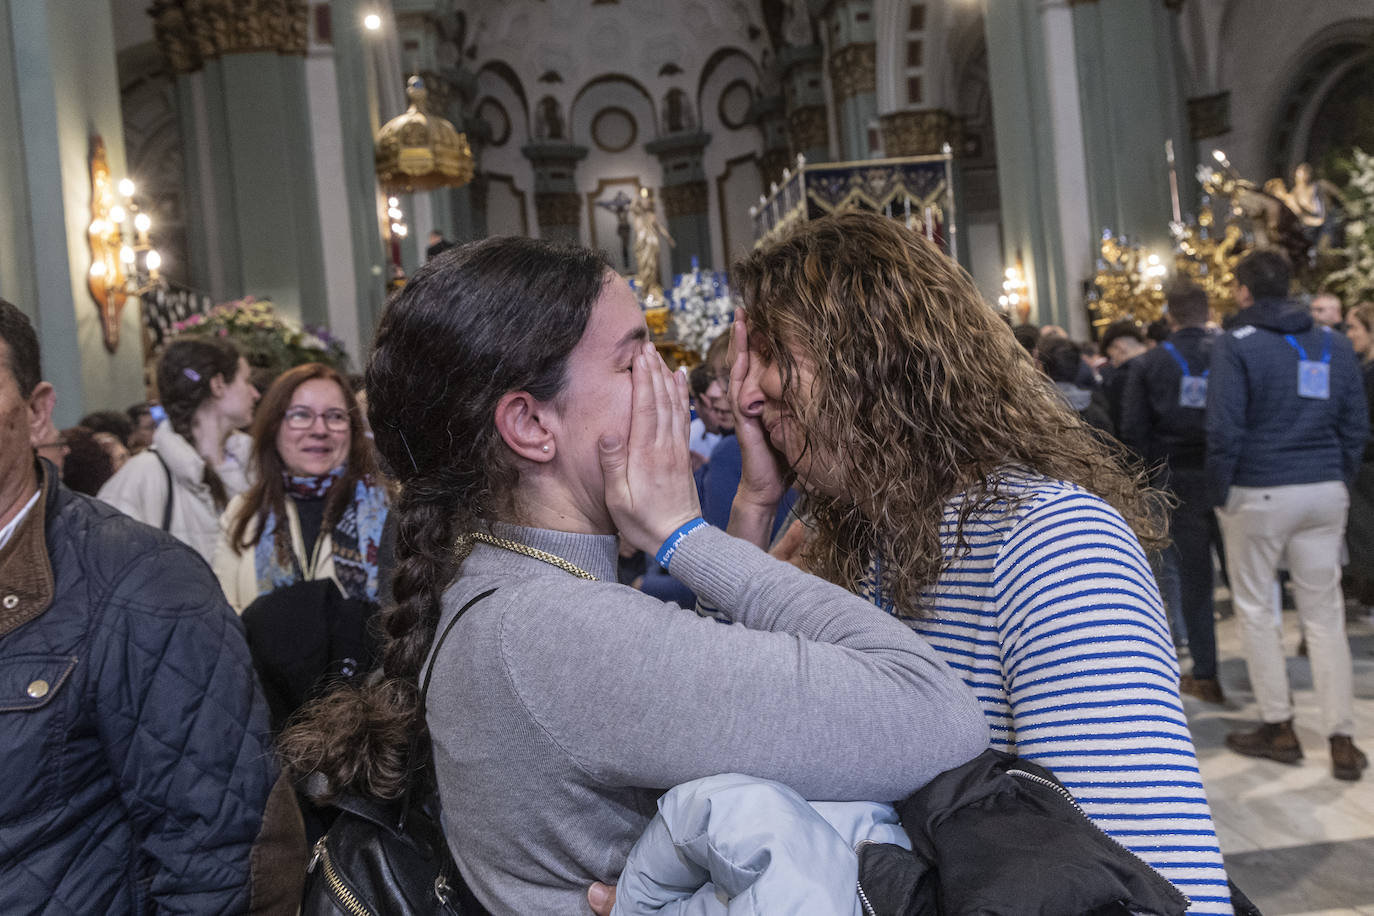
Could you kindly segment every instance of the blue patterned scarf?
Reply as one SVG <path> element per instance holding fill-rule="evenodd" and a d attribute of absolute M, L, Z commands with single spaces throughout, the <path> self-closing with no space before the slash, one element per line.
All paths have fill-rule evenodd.
<path fill-rule="evenodd" d="M 330 530 L 334 575 L 348 597 L 376 602 L 378 587 L 378 550 L 389 504 L 388 492 L 370 477 L 365 477 L 357 482 L 353 499 L 346 504 L 340 517 Z M 254 559 L 259 595 L 303 579 L 303 565 L 288 543 L 288 563 L 283 563 L 276 548 L 276 531 L 279 523 L 275 513 L 269 513 L 264 522 L 255 550 Z M 284 474 L 283 481 L 288 498 L 325 498 L 346 469 L 342 466 L 325 475 L 301 477 Z M 314 545 L 304 545 L 308 551 Z"/>

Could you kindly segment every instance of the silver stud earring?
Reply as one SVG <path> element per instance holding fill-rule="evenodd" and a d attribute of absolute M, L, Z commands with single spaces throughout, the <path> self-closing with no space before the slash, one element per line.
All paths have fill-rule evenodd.
<path fill-rule="evenodd" d="M 549 447 L 547 444 L 542 446 L 542 451 L 546 453 L 549 452 Z"/>

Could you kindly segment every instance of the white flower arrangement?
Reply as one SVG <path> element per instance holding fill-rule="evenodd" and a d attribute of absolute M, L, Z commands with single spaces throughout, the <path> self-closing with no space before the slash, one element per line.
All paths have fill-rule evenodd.
<path fill-rule="evenodd" d="M 1336 290 L 1347 303 L 1352 304 L 1374 295 L 1374 156 L 1356 147 L 1352 154 L 1353 164 L 1348 183 L 1342 192 L 1346 220 L 1345 231 L 1344 266 L 1325 277 L 1325 284 Z"/>
<path fill-rule="evenodd" d="M 690 272 L 679 275 L 668 296 L 668 305 L 674 333 L 680 346 L 703 357 L 712 341 L 729 328 L 738 302 L 731 294 L 723 273 L 704 273 L 695 264 Z"/>

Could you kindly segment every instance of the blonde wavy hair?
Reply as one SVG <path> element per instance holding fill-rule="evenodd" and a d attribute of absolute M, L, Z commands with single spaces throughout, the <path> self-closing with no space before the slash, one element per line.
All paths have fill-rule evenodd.
<path fill-rule="evenodd" d="M 934 245 L 896 221 L 875 214 L 851 211 L 808 222 L 780 241 L 756 252 L 732 268 L 732 287 L 743 297 L 753 351 L 778 364 L 783 380 L 783 397 L 804 436 L 804 449 L 837 466 L 839 485 L 805 493 L 815 528 L 802 556 L 810 570 L 852 590 L 866 582 L 874 557 L 882 557 L 881 590 L 903 616 L 920 617 L 926 610 L 921 595 L 968 546 L 963 532 L 971 516 L 1014 510 L 1018 495 L 1000 491 L 999 472 L 1018 467 L 1081 486 L 1116 507 L 1146 546 L 1162 546 L 1166 527 L 1160 495 L 1149 489 L 1139 468 L 1127 466 L 1124 451 L 1103 442 L 1056 393 L 1002 319 L 982 299 L 968 274 Z M 939 533 L 947 502 L 962 492 L 955 553 L 946 555 Z M 799 360 L 815 371 L 809 398 L 798 398 L 795 385 Z"/>

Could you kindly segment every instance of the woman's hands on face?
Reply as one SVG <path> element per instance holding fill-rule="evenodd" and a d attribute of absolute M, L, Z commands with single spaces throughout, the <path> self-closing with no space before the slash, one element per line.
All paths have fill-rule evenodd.
<path fill-rule="evenodd" d="M 688 446 L 690 427 L 686 373 L 671 373 L 651 343 L 646 343 L 634 361 L 631 373 L 633 392 L 628 443 L 617 436 L 602 436 L 599 447 L 607 508 L 624 541 L 652 555 L 677 528 L 701 515 Z"/>
<path fill-rule="evenodd" d="M 771 511 L 775 510 L 785 491 L 784 477 L 785 467 L 778 452 L 770 444 L 763 422 L 763 398 L 756 380 L 751 380 L 752 358 L 748 344 L 748 329 L 742 309 L 736 309 L 728 353 L 731 367 L 728 394 L 735 421 L 735 429 L 742 454 L 742 475 L 736 499 Z"/>

